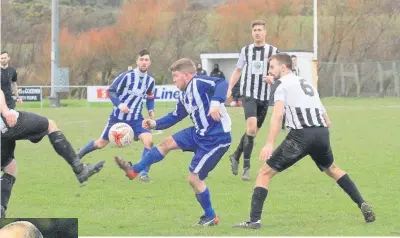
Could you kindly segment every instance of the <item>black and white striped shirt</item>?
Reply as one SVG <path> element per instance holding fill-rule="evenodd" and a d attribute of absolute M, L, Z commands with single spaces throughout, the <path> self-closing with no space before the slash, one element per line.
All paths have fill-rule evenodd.
<path fill-rule="evenodd" d="M 267 44 L 263 46 L 258 47 L 252 44 L 242 48 L 238 61 L 236 66 L 242 70 L 242 75 L 240 81 L 240 96 L 250 97 L 256 99 L 263 101 L 267 101 L 269 99 L 271 91 L 270 87 L 263 81 L 263 77 L 267 75 L 268 73 L 269 64 L 268 60 L 270 56 L 279 52 L 277 48 L 271 45 Z"/>
<path fill-rule="evenodd" d="M 274 94 L 274 102 L 280 101 L 284 101 L 285 105 L 285 126 L 294 129 L 302 129 L 308 127 L 327 127 L 326 123 L 322 115 L 326 111 L 321 101 L 318 93 L 316 89 L 304 79 L 293 74 L 294 73 L 290 73 L 282 77 L 276 82 L 279 83 Z"/>

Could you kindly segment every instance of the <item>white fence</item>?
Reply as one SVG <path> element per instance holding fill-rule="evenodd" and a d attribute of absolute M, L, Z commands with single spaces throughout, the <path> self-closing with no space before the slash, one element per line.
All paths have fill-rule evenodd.
<path fill-rule="evenodd" d="M 318 90 L 322 96 L 329 97 L 400 97 L 400 61 L 386 61 L 384 62 L 367 62 L 345 63 L 330 63 L 320 62 L 318 76 L 319 80 L 318 85 Z"/>

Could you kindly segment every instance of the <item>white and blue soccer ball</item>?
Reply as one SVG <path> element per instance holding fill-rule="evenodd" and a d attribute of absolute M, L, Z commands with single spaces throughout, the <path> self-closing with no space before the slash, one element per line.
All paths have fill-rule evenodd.
<path fill-rule="evenodd" d="M 112 146 L 120 148 L 125 147 L 129 145 L 133 142 L 134 138 L 134 133 L 132 129 L 127 123 L 120 122 L 115 124 L 110 128 L 108 135 L 109 136 L 109 140 Z"/>

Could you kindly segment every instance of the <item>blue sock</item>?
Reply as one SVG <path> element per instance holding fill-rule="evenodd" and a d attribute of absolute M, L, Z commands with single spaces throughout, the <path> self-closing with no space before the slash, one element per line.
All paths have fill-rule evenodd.
<path fill-rule="evenodd" d="M 157 147 L 152 147 L 145 155 L 140 161 L 132 166 L 135 173 L 139 173 L 140 172 L 146 168 L 146 166 L 150 166 L 151 164 L 156 163 L 160 161 L 164 158 L 164 155 L 161 154 Z"/>
<path fill-rule="evenodd" d="M 93 151 L 98 149 L 97 147 L 96 149 L 94 142 L 95 144 L 95 140 L 91 140 L 86 146 L 79 151 L 79 154 L 82 159 L 86 154 L 87 154 Z"/>
<path fill-rule="evenodd" d="M 150 169 L 151 165 L 147 165 L 144 170 L 142 170 L 140 174 L 141 174 L 141 176 L 147 175 Z M 150 149 L 144 148 L 142 154 L 142 158 L 146 155 L 149 150 Z"/>
<path fill-rule="evenodd" d="M 196 197 L 198 201 L 202 207 L 205 212 L 205 214 L 204 215 L 208 217 L 213 218 L 216 216 L 215 212 L 211 204 L 210 192 L 209 191 L 208 187 L 206 187 L 206 190 L 199 194 L 196 194 Z"/>

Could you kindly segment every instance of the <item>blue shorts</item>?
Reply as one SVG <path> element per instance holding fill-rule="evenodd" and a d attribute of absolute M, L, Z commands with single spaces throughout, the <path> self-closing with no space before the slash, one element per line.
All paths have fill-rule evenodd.
<path fill-rule="evenodd" d="M 109 138 L 108 136 L 110 128 L 115 124 L 119 122 L 123 122 L 128 124 L 133 130 L 135 139 L 137 141 L 140 134 L 145 133 L 151 133 L 151 131 L 143 128 L 142 125 L 143 118 L 139 118 L 138 120 L 124 121 L 126 120 L 120 120 L 117 118 L 113 116 L 110 116 L 106 125 L 102 133 L 101 138 L 104 140 L 109 140 Z"/>
<path fill-rule="evenodd" d="M 213 170 L 218 163 L 229 148 L 231 144 L 231 133 L 226 133 L 225 135 L 207 136 L 201 136 L 196 134 L 195 127 L 190 127 L 176 133 L 172 136 L 175 141 L 180 148 L 184 151 L 191 151 L 195 153 L 194 157 L 193 157 L 189 167 L 190 172 L 198 174 L 200 180 L 204 180 L 208 175 L 209 172 Z"/>

